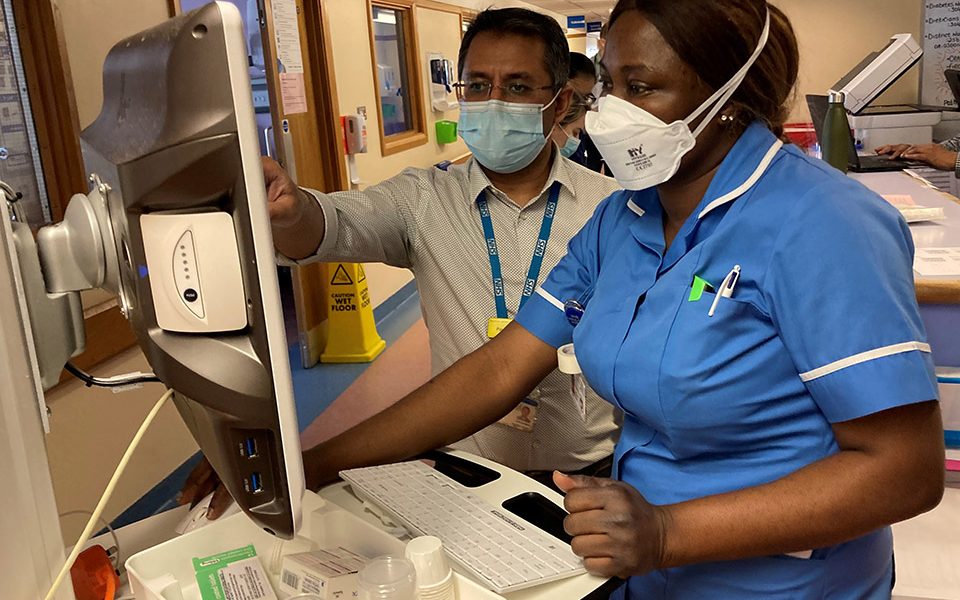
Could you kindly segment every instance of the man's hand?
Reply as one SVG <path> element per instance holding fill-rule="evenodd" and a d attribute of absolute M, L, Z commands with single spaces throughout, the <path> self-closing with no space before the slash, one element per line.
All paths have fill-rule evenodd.
<path fill-rule="evenodd" d="M 193 506 L 212 492 L 214 492 L 207 513 L 207 518 L 212 520 L 218 518 L 229 506 L 232 500 L 229 493 L 206 458 L 204 457 L 189 475 L 181 491 L 177 497 L 177 502 L 181 505 L 188 505 Z"/>
<path fill-rule="evenodd" d="M 906 159 L 919 161 L 927 164 L 936 169 L 947 171 L 953 171 L 955 167 L 957 158 L 957 152 L 951 151 L 938 144 L 924 144 L 911 146 L 900 155 Z"/>
<path fill-rule="evenodd" d="M 922 162 L 936 169 L 948 171 L 952 171 L 956 168 L 957 153 L 937 144 L 922 144 L 916 145 L 899 144 L 881 146 L 875 149 L 875 153 L 887 155 L 894 159 L 901 158 L 907 160 Z"/>
<path fill-rule="evenodd" d="M 284 170 L 278 162 L 268 157 L 261 157 L 267 194 L 268 210 L 272 226 L 280 228 L 290 227 L 299 221 L 304 211 L 304 199 L 298 187 Z"/>
<path fill-rule="evenodd" d="M 583 558 L 584 565 L 590 573 L 601 576 L 626 578 L 659 568 L 664 559 L 666 518 L 663 510 L 648 503 L 636 489 L 619 481 L 583 476 L 570 476 L 555 472 L 553 481 L 566 494 L 564 505 L 570 515 L 563 520 L 566 532 L 574 537 L 571 546 L 575 554 Z"/>
<path fill-rule="evenodd" d="M 298 188 L 296 184 L 276 161 L 267 157 L 262 157 L 262 163 L 266 188 L 267 206 L 273 232 L 275 246 L 280 253 L 292 259 L 303 259 L 315 253 L 323 239 L 325 224 L 323 213 L 318 204 L 307 194 Z"/>
<path fill-rule="evenodd" d="M 878 147 L 874 150 L 877 155 L 888 155 L 892 159 L 899 159 L 905 151 L 911 148 L 911 145 L 907 144 L 895 144 L 891 145 L 885 145 Z"/>

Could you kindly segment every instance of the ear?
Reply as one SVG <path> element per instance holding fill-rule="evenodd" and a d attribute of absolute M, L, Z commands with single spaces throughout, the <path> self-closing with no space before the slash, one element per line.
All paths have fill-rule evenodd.
<path fill-rule="evenodd" d="M 573 98 L 573 89 L 567 84 L 560 92 L 554 103 L 554 118 L 551 127 L 559 125 L 568 112 L 570 110 Z"/>

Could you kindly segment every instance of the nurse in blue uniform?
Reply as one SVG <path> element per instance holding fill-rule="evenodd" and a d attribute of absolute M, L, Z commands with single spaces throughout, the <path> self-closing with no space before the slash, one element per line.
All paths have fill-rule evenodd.
<path fill-rule="evenodd" d="M 611 15 L 603 77 L 607 94 L 586 127 L 624 190 L 608 199 L 570 245 L 568 254 L 516 318 L 520 326 L 554 348 L 571 342 L 588 383 L 625 412 L 624 430 L 615 454 L 616 482 L 556 475 L 556 483 L 567 492 L 567 529 L 591 572 L 630 577 L 624 595 L 629 598 L 890 598 L 892 583 L 892 539 L 889 524 L 933 507 L 942 490 L 942 444 L 933 365 L 914 296 L 911 234 L 896 210 L 867 189 L 778 139 L 797 72 L 796 42 L 786 16 L 761 0 L 621 0 Z"/>
<path fill-rule="evenodd" d="M 507 415 L 558 363 L 558 349 L 571 342 L 586 381 L 603 397 L 624 410 L 624 427 L 617 451 L 615 480 L 555 475 L 570 515 L 564 523 L 589 572 L 629 579 L 621 594 L 632 599 L 681 598 L 844 599 L 889 598 L 893 576 L 891 524 L 929 510 L 939 502 L 943 487 L 943 437 L 932 361 L 914 295 L 911 234 L 896 210 L 862 186 L 779 140 L 799 68 L 794 31 L 781 11 L 761 0 L 621 0 L 613 11 L 603 64 L 606 94 L 586 128 L 625 190 L 607 199 L 570 245 L 566 256 L 501 334 L 383 413 L 306 452 L 310 487 L 335 479 L 339 469 L 396 461 L 461 439 Z M 573 385 L 567 410 L 578 411 L 578 385 Z"/>

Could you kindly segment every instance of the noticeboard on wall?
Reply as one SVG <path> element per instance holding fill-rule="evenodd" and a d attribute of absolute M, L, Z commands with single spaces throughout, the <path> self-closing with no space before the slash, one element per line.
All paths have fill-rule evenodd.
<path fill-rule="evenodd" d="M 960 69 L 960 0 L 925 0 L 923 19 L 923 51 L 921 83 L 921 103 L 934 106 L 957 107 L 957 102 L 944 76 L 944 69 Z"/>

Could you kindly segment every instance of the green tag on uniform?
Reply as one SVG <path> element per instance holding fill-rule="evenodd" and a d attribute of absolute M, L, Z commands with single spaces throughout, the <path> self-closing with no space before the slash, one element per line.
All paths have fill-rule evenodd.
<path fill-rule="evenodd" d="M 709 282 L 699 276 L 695 276 L 692 285 L 689 297 L 688 298 L 688 302 L 696 302 L 700 300 L 704 292 L 705 291 L 713 293 L 716 289 Z"/>

